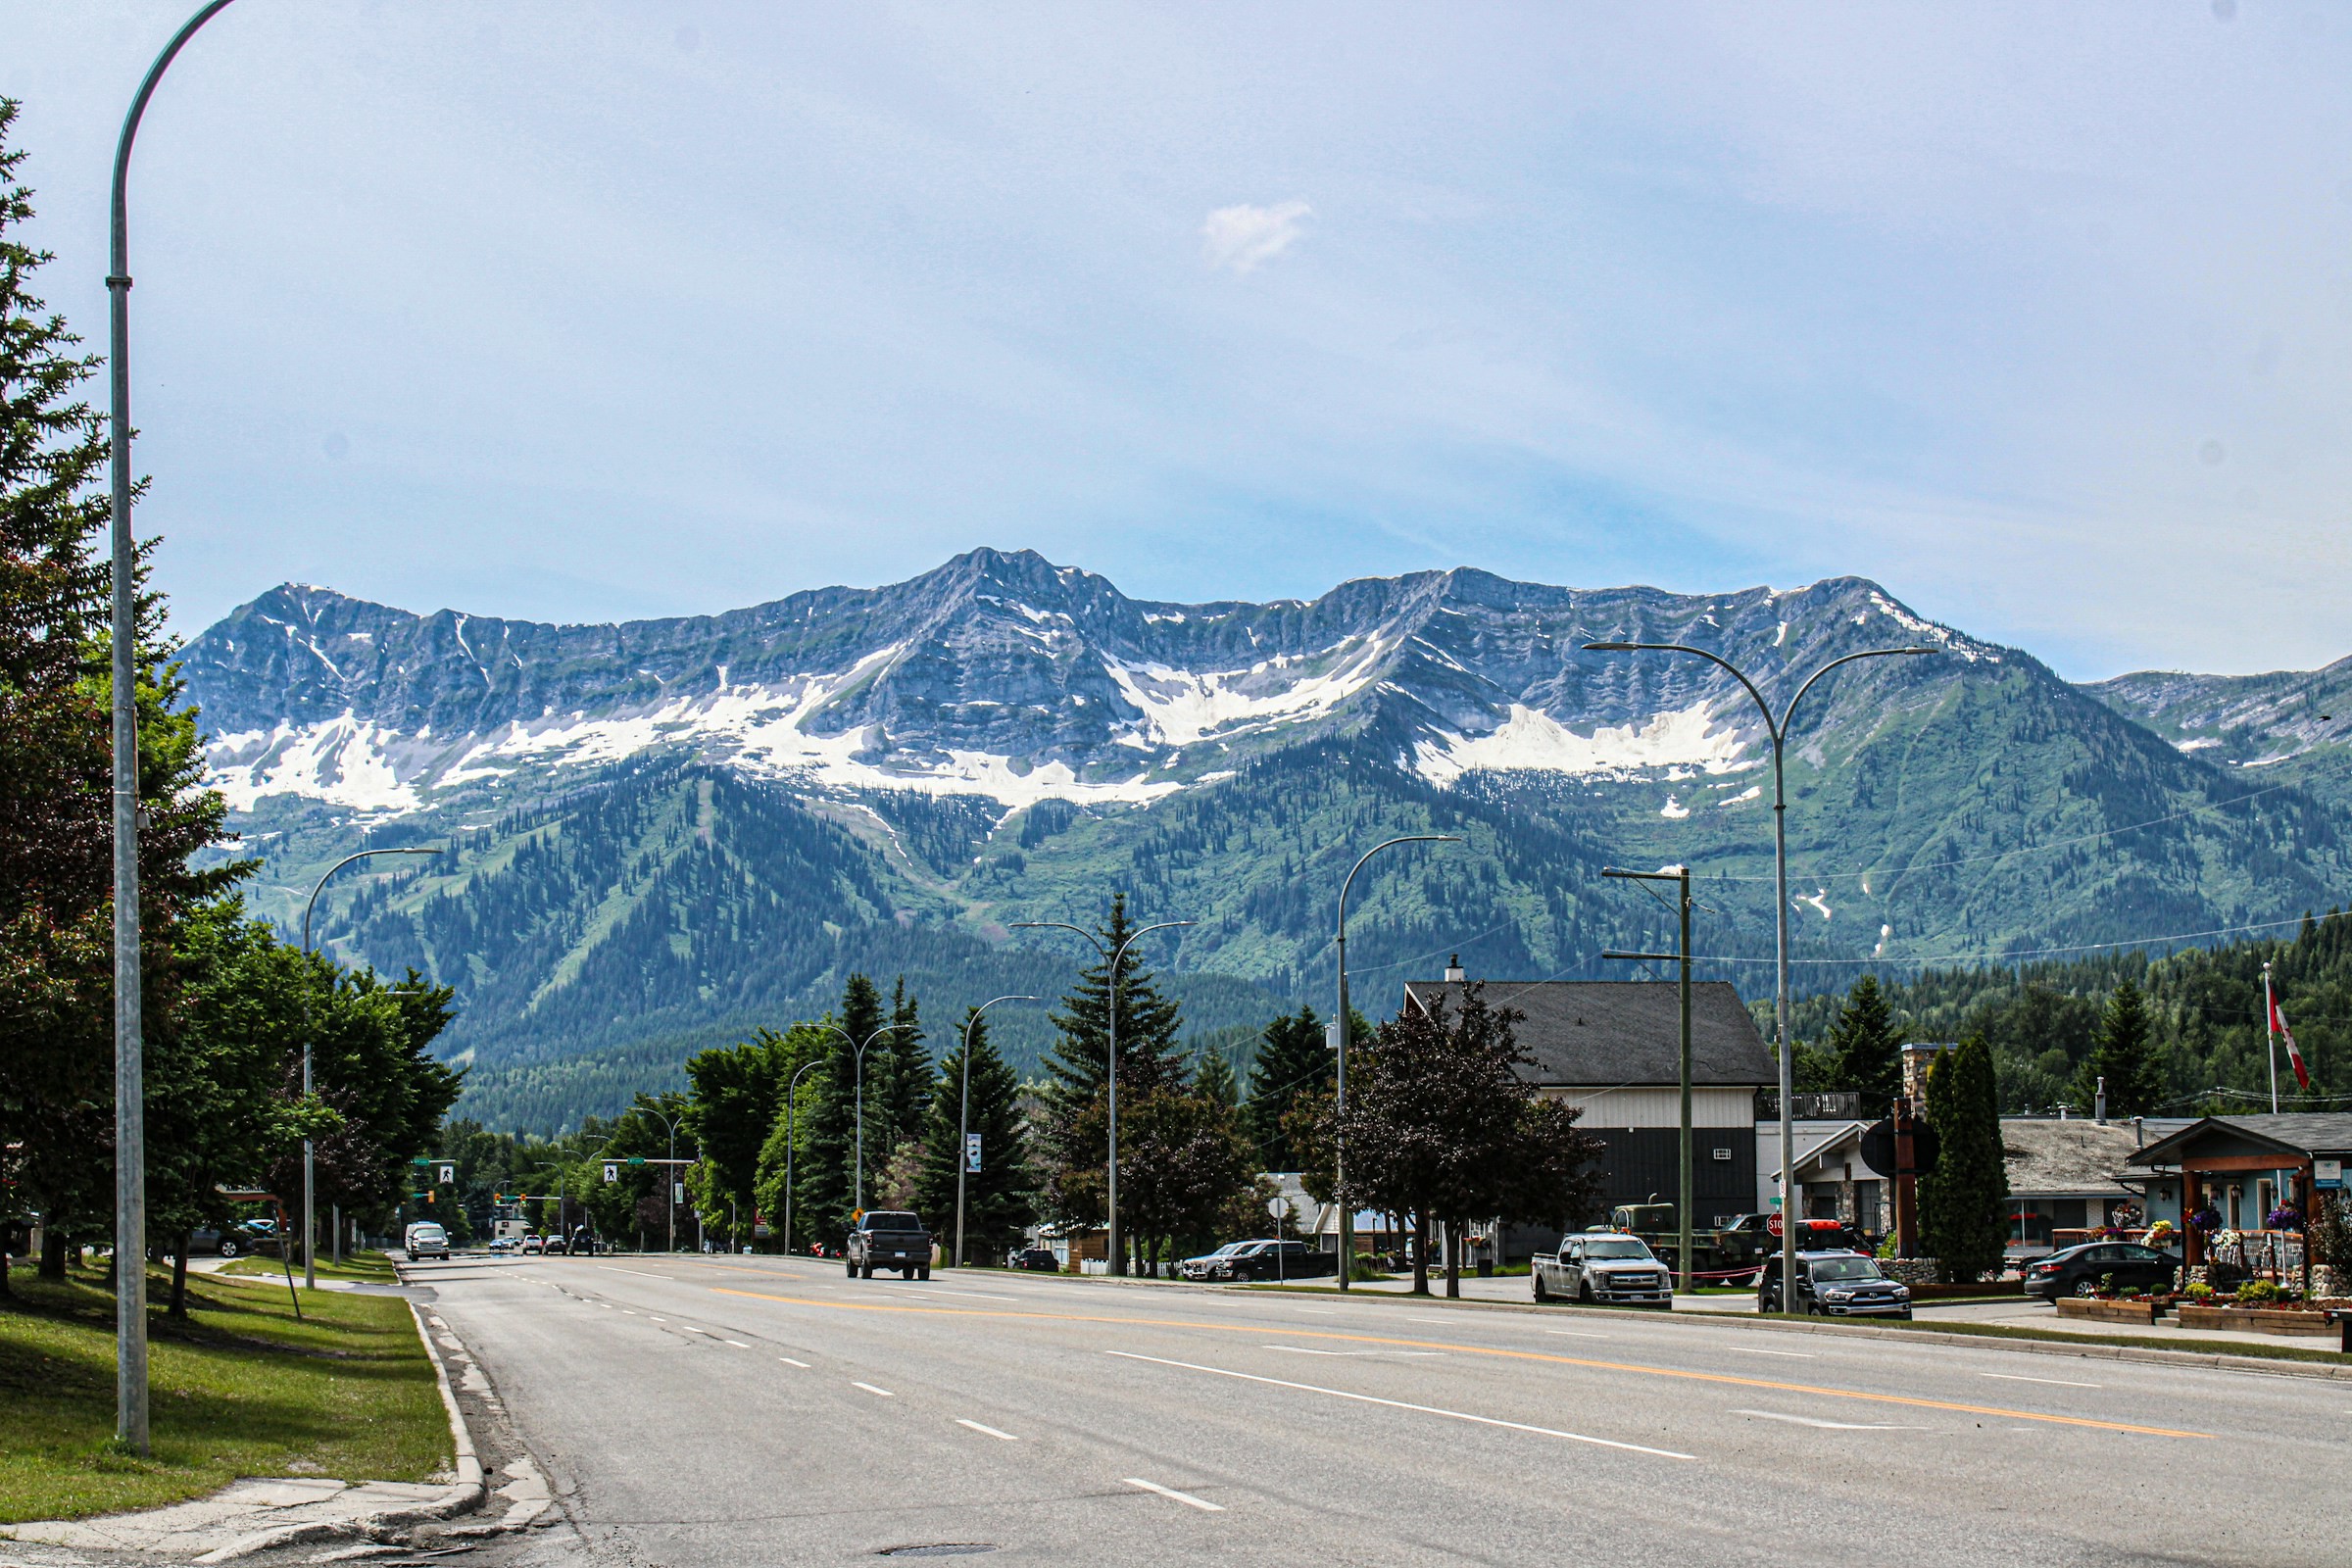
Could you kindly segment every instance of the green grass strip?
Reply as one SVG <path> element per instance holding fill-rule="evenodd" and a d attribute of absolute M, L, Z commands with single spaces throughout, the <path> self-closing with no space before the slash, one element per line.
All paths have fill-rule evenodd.
<path fill-rule="evenodd" d="M 13 1270 L 14 1298 L 0 1304 L 0 1524 L 149 1508 L 206 1494 L 239 1478 L 307 1475 L 347 1480 L 423 1481 L 452 1466 L 447 1419 L 406 1300 L 340 1290 L 304 1293 L 305 1322 L 296 1322 L 283 1278 L 241 1280 L 190 1275 L 188 1320 L 151 1316 L 151 1454 L 143 1457 L 115 1449 L 114 1295 L 84 1275 L 57 1285 Z M 169 1276 L 150 1279 L 151 1300 L 168 1299 Z"/>
<path fill-rule="evenodd" d="M 322 1259 L 316 1264 L 317 1278 L 382 1284 L 397 1284 L 397 1276 L 389 1259 L 379 1252 L 358 1253 L 339 1262 Z M 240 1257 L 221 1265 L 217 1274 L 240 1277 L 264 1277 L 275 1279 L 282 1285 L 287 1276 L 286 1264 L 273 1256 L 255 1254 Z M 297 1283 L 302 1277 L 302 1268 L 298 1260 L 291 1271 Z"/>

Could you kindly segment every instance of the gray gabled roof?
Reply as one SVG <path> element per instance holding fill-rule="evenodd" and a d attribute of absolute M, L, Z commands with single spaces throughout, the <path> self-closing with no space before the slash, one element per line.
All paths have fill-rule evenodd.
<path fill-rule="evenodd" d="M 2171 1166 L 2178 1163 L 2184 1150 L 2219 1141 L 2250 1146 L 2253 1151 L 2291 1152 L 2298 1157 L 2313 1154 L 2335 1155 L 2352 1154 L 2352 1113 L 2288 1112 L 2207 1117 L 2132 1154 L 2131 1164 L 2145 1166 Z"/>
<path fill-rule="evenodd" d="M 2126 1196 L 2120 1175 L 2139 1147 L 2139 1132 L 2128 1122 L 2099 1123 L 2094 1120 L 2006 1117 L 2000 1122 L 2008 1183 L 2013 1198 L 2107 1196 Z"/>
<path fill-rule="evenodd" d="M 1486 982 L 1483 995 L 1490 1007 L 1512 1007 L 1527 1015 L 1514 1029 L 1519 1043 L 1537 1059 L 1534 1080 L 1544 1085 L 1594 1086 L 1672 1085 L 1679 1083 L 1679 1005 L 1677 985 L 1669 981 L 1513 982 Z M 1701 982 L 1692 985 L 1692 1084 L 1711 1087 L 1764 1087 L 1778 1083 L 1777 1066 L 1735 988 L 1727 982 Z M 1442 999 L 1448 1011 L 1458 1006 L 1462 988 L 1457 982 L 1407 982 L 1407 1001 L 1425 1007 Z"/>

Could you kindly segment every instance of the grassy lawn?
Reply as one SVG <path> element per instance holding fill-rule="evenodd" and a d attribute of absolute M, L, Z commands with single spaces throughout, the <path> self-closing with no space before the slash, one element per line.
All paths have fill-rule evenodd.
<path fill-rule="evenodd" d="M 369 1251 L 353 1255 L 338 1263 L 322 1258 L 315 1265 L 318 1278 L 384 1284 L 397 1284 L 395 1271 L 389 1259 L 380 1252 Z M 277 1280 L 282 1288 L 286 1275 L 286 1264 L 273 1256 L 247 1255 L 223 1264 L 216 1273 L 230 1276 L 260 1276 Z M 301 1264 L 296 1260 L 292 1273 L 298 1282 L 302 1275 Z"/>
<path fill-rule="evenodd" d="M 79 1277 L 60 1286 L 15 1272 L 15 1298 L 0 1307 L 0 1524 L 151 1507 L 205 1494 L 242 1476 L 320 1475 L 348 1480 L 422 1481 L 451 1464 L 447 1420 L 407 1302 L 399 1298 L 322 1291 L 306 1294 L 304 1322 L 296 1323 L 283 1282 L 189 1276 L 190 1319 L 150 1318 L 152 1456 L 114 1452 L 114 1300 L 112 1293 Z M 168 1299 L 169 1276 L 151 1275 L 151 1300 Z"/>

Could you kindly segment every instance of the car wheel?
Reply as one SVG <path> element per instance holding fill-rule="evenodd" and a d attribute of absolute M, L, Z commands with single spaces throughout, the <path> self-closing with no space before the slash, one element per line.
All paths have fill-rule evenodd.
<path fill-rule="evenodd" d="M 1903 1321 L 1911 1321 L 1913 1317 L 1913 1313 L 1911 1309 L 1906 1307 L 1897 1314 L 1898 1318 Z"/>
<path fill-rule="evenodd" d="M 845 1261 L 845 1267 L 848 1278 L 855 1279 L 858 1275 L 858 1267 L 855 1261 Z"/>
<path fill-rule="evenodd" d="M 2095 1281 L 2087 1276 L 2076 1281 L 2071 1294 L 2080 1298 L 2096 1298 L 2097 1288 Z"/>
<path fill-rule="evenodd" d="M 1539 1303 L 1546 1302 L 1548 1298 L 1546 1288 L 1543 1277 L 1539 1272 L 1531 1275 L 1533 1299 Z"/>
<path fill-rule="evenodd" d="M 917 1270 L 916 1276 L 918 1280 L 927 1282 L 930 1278 L 930 1268 L 926 1265 Z"/>
<path fill-rule="evenodd" d="M 233 1259 L 238 1255 L 239 1250 L 235 1241 L 227 1238 L 222 1238 L 219 1244 L 218 1250 L 220 1256 L 225 1259 Z"/>
<path fill-rule="evenodd" d="M 1577 1298 L 1578 1301 L 1585 1304 L 1592 1304 L 1594 1298 L 1593 1294 L 1590 1281 L 1580 1281 Z"/>
<path fill-rule="evenodd" d="M 873 1266 L 869 1263 L 861 1266 L 859 1273 L 860 1279 L 869 1280 L 873 1277 Z"/>

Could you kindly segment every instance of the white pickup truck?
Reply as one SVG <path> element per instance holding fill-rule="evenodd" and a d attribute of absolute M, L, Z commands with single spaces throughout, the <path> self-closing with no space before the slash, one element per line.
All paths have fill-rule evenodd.
<path fill-rule="evenodd" d="M 1535 1301 L 1571 1300 L 1589 1304 L 1628 1304 L 1672 1309 L 1672 1276 L 1639 1236 L 1602 1231 L 1589 1231 L 1564 1235 L 1556 1254 L 1536 1253 L 1531 1260 L 1531 1283 Z"/>

